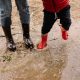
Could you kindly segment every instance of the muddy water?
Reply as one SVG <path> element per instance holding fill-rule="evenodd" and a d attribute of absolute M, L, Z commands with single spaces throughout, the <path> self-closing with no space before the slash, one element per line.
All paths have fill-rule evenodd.
<path fill-rule="evenodd" d="M 13 35 L 15 41 L 17 46 L 17 51 L 12 53 L 6 50 L 6 46 L 5 43 L 6 43 L 3 32 L 2 31 L 0 27 L 0 31 L 0 50 L 0 80 L 80 80 L 80 53 L 80 35 L 77 34 L 79 34 L 80 26 L 75 20 L 73 20 L 73 24 L 71 25 L 70 36 L 69 40 L 67 41 L 63 41 L 61 38 L 60 28 L 59 27 L 57 23 L 54 26 L 54 30 L 53 28 L 49 35 L 48 46 L 50 47 L 45 51 L 39 52 L 36 50 L 30 51 L 25 49 L 23 44 L 22 35 L 21 26 L 18 14 L 14 1 L 13 2 L 13 8 L 14 6 L 12 17 L 13 22 L 12 27 L 12 33 L 16 35 Z M 36 0 L 36 2 L 32 2 L 35 0 L 30 0 L 31 19 L 31 36 L 34 42 L 36 45 L 40 38 L 40 31 L 42 24 L 42 6 L 40 0 Z M 76 7 L 72 7 L 72 11 L 76 13 L 74 10 L 74 8 L 76 9 Z M 74 1 L 73 3 L 72 1 L 72 6 L 74 2 L 74 6 L 75 4 L 75 0 Z M 72 14 L 73 18 L 75 18 L 74 14 Z M 79 9 L 77 12 L 78 13 L 79 13 Z M 35 15 L 36 14 L 38 15 Z M 79 14 L 78 15 L 79 17 Z M 14 17 L 15 16 L 17 17 Z"/>
<path fill-rule="evenodd" d="M 7 56 L 11 56 L 11 58 L 12 58 L 10 62 L 6 61 L 4 62 L 4 66 L 1 67 L 0 65 L 1 74 L 0 78 L 1 78 L 0 80 L 5 80 L 3 79 L 8 80 L 60 80 L 62 73 L 63 70 L 67 62 L 66 63 L 67 59 L 67 55 L 64 53 L 65 49 L 63 49 L 64 45 L 61 46 L 59 50 L 58 51 L 56 47 L 56 51 L 55 53 L 53 48 L 49 49 L 49 48 L 45 51 L 39 52 L 35 50 L 34 50 L 31 52 L 22 47 L 21 48 L 21 44 L 19 45 L 18 43 L 19 50 L 18 51 L 11 55 L 12 54 L 6 54 L 6 56 L 9 55 Z M 4 79 L 6 78 L 2 76 L 6 75 L 7 77 L 7 79 Z M 60 51 L 62 52 L 59 52 Z"/>

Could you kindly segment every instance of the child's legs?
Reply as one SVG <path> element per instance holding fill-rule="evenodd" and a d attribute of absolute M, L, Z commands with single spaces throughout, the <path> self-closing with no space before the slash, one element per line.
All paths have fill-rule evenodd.
<path fill-rule="evenodd" d="M 69 6 L 65 8 L 58 13 L 57 14 L 60 19 L 60 22 L 63 28 L 68 31 L 70 27 L 71 23 L 70 12 L 70 6 Z"/>
<path fill-rule="evenodd" d="M 43 35 L 48 33 L 51 29 L 56 20 L 55 15 L 54 13 L 49 13 L 51 12 L 44 11 L 44 16 L 42 29 L 42 33 Z"/>
<path fill-rule="evenodd" d="M 29 24 L 30 20 L 30 16 L 29 9 L 28 0 L 15 0 L 17 7 L 18 8 L 21 21 L 21 23 L 24 23 L 27 24 L 25 23 Z"/>
<path fill-rule="evenodd" d="M 11 24 L 11 15 L 12 7 L 11 0 L 0 0 L 0 25 L 5 27 L 6 26 L 10 26 Z"/>

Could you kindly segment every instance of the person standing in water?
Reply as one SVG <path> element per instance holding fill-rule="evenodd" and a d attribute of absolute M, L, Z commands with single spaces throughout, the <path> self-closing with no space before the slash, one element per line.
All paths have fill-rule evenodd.
<path fill-rule="evenodd" d="M 62 38 L 65 40 L 69 39 L 68 38 L 68 32 L 71 24 L 70 11 L 70 7 L 69 0 L 42 0 L 44 9 L 44 15 L 43 24 L 41 32 L 41 40 L 37 46 L 37 49 L 42 49 L 46 48 L 47 44 L 48 33 L 49 33 L 53 25 L 57 19 L 60 19 L 61 28 Z"/>
<path fill-rule="evenodd" d="M 7 48 L 11 51 L 15 51 L 16 50 L 16 46 L 11 33 L 11 23 L 12 25 L 11 16 L 12 8 L 12 4 L 11 0 L 0 0 L 0 25 L 1 25 L 3 30 L 6 37 L 7 43 Z M 32 41 L 30 37 L 30 16 L 29 9 L 28 0 L 15 0 L 16 5 L 19 12 L 21 22 L 23 33 L 23 38 L 26 48 L 32 48 L 30 49 L 34 48 L 33 42 Z"/>

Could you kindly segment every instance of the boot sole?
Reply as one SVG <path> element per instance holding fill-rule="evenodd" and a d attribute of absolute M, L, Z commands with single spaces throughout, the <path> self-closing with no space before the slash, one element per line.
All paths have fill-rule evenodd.
<path fill-rule="evenodd" d="M 47 46 L 42 49 L 38 49 L 36 45 L 36 50 L 40 52 L 42 51 L 46 51 L 48 49 L 48 45 L 45 45 Z"/>

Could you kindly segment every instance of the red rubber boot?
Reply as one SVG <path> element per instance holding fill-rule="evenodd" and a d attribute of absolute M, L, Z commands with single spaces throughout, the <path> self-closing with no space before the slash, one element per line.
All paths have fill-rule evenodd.
<path fill-rule="evenodd" d="M 68 32 L 66 31 L 62 31 L 62 38 L 65 40 L 69 39 L 68 38 Z"/>
<path fill-rule="evenodd" d="M 37 46 L 37 49 L 43 49 L 47 47 L 47 39 L 48 35 L 46 35 L 48 34 L 44 35 L 41 37 L 41 41 L 40 42 Z"/>
<path fill-rule="evenodd" d="M 68 40 L 68 33 L 61 25 L 61 27 L 62 39 L 67 40 Z"/>

